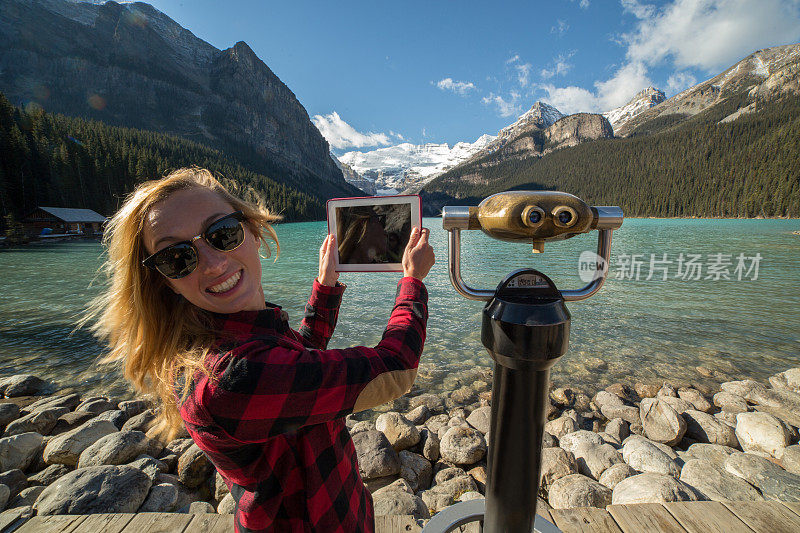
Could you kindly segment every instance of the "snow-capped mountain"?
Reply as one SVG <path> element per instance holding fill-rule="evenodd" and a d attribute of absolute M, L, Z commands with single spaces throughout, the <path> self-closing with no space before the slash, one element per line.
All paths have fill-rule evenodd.
<path fill-rule="evenodd" d="M 651 108 L 666 100 L 665 93 L 661 90 L 653 87 L 649 87 L 637 93 L 627 104 L 603 113 L 609 121 L 615 132 L 624 125 L 627 121 L 646 110 Z"/>
<path fill-rule="evenodd" d="M 405 143 L 366 152 L 354 151 L 348 152 L 337 158 L 350 167 L 363 179 L 373 181 L 378 194 L 395 194 L 413 185 L 421 185 L 476 153 L 496 139 L 493 135 L 484 134 L 472 143 L 460 142 L 451 147 L 447 143 L 439 144 L 430 143 L 419 145 Z"/>

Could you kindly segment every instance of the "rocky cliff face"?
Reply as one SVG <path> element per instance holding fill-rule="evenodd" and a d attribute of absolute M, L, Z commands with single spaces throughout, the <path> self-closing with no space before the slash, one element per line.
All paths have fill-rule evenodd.
<path fill-rule="evenodd" d="M 627 122 L 639 114 L 657 105 L 666 100 L 665 93 L 659 89 L 652 87 L 648 87 L 638 93 L 625 105 L 603 113 L 609 121 L 613 129 L 616 131 L 623 127 Z"/>
<path fill-rule="evenodd" d="M 718 104 L 735 95 L 745 95 L 749 101 L 743 107 L 751 106 L 755 109 L 757 100 L 773 98 L 786 94 L 800 95 L 800 43 L 759 50 L 712 78 L 680 93 L 632 118 L 619 128 L 615 128 L 617 136 L 627 136 L 638 128 L 659 117 L 690 117 Z M 737 111 L 738 115 L 730 120 L 747 113 Z"/>
<path fill-rule="evenodd" d="M 551 126 L 545 130 L 545 137 L 549 143 L 555 144 L 559 148 L 573 146 L 584 141 L 594 140 L 613 137 L 613 130 L 608 120 L 605 116 L 599 114 L 577 113 L 563 118 L 557 121 Z"/>
<path fill-rule="evenodd" d="M 203 41 L 148 4 L 108 2 L 102 5 L 54 0 L 6 0 L 0 3 L 0 90 L 14 103 L 39 105 L 48 111 L 100 120 L 107 123 L 175 134 L 238 154 L 256 170 L 318 196 L 352 192 L 329 153 L 330 148 L 292 92 L 243 41 L 222 52 Z"/>

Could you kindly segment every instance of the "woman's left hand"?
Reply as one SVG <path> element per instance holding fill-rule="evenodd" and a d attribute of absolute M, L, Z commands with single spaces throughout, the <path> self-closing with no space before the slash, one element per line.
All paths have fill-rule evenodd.
<path fill-rule="evenodd" d="M 317 280 L 320 284 L 327 286 L 332 286 L 336 285 L 340 273 L 335 271 L 334 248 L 336 245 L 336 239 L 333 234 L 329 234 L 322 244 L 319 257 L 319 274 Z"/>

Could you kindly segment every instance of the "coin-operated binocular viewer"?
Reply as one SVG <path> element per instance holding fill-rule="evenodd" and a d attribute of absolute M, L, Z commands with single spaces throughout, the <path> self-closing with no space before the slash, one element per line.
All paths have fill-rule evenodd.
<path fill-rule="evenodd" d="M 623 224 L 623 211 L 618 207 L 589 205 L 571 194 L 549 191 L 510 191 L 487 197 L 477 207 L 445 206 L 443 212 L 443 228 L 449 232 L 448 255 L 450 280 L 456 291 L 467 298 L 487 301 L 483 313 L 481 339 L 494 361 L 486 500 L 472 500 L 452 506 L 434 516 L 424 529 L 425 533 L 446 532 L 470 522 L 482 520 L 484 533 L 558 532 L 557 527 L 542 518 L 535 520 L 541 461 L 541 448 L 549 396 L 549 372 L 554 363 L 567 351 L 571 318 L 564 302 L 587 299 L 599 290 L 605 281 L 610 255 L 612 232 Z M 558 241 L 595 230 L 599 231 L 595 271 L 590 282 L 580 290 L 559 290 L 548 276 L 534 269 L 523 269 L 512 272 L 493 290 L 473 289 L 462 281 L 460 265 L 460 233 L 464 230 L 481 230 L 492 238 L 507 241 L 531 243 L 534 253 L 543 252 L 545 243 Z"/>

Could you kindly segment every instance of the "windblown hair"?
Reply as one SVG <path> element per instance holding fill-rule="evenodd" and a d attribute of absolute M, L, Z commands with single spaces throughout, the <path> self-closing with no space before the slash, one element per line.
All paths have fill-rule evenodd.
<path fill-rule="evenodd" d="M 140 392 L 153 393 L 161 402 L 158 422 L 151 435 L 172 439 L 184 426 L 177 407 L 188 395 L 192 379 L 196 372 L 209 373 L 205 364 L 209 350 L 218 338 L 210 315 L 173 292 L 161 274 L 142 265 L 147 253 L 142 237 L 145 222 L 151 208 L 177 191 L 200 187 L 215 191 L 234 209 L 242 212 L 252 233 L 265 245 L 267 258 L 272 254 L 268 240 L 274 241 L 277 254 L 280 250 L 276 233 L 270 224 L 282 218 L 270 212 L 252 189 L 243 190 L 246 200 L 235 196 L 228 189 L 240 194 L 234 182 L 215 178 L 209 170 L 193 167 L 178 169 L 161 179 L 144 182 L 128 195 L 119 211 L 110 219 L 104 232 L 103 243 L 107 249 L 108 257 L 102 268 L 108 280 L 108 286 L 105 292 L 92 301 L 79 326 L 91 322 L 90 330 L 110 344 L 110 352 L 99 362 L 106 363 L 124 360 L 124 374 Z"/>

